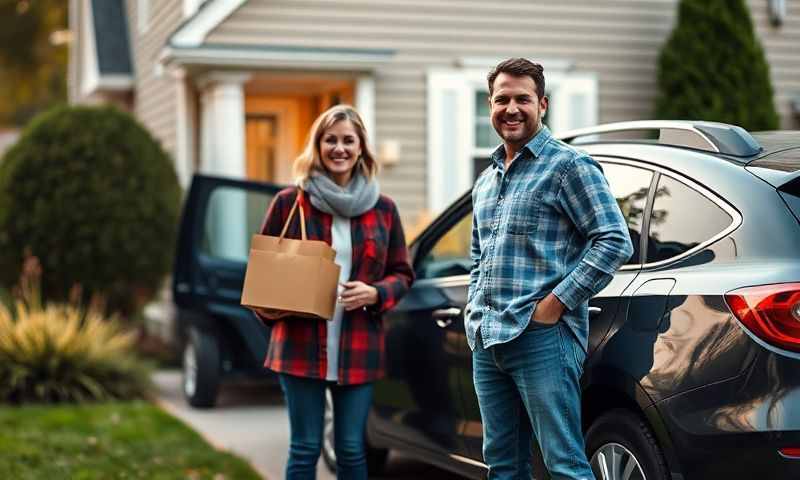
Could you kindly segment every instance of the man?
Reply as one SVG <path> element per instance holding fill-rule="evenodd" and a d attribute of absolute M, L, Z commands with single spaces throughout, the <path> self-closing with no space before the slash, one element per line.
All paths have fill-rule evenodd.
<path fill-rule="evenodd" d="M 588 334 L 588 300 L 610 281 L 615 271 L 632 255 L 633 249 L 625 222 L 598 163 L 588 156 L 553 138 L 541 121 L 548 107 L 542 67 L 525 59 L 513 58 L 500 63 L 488 76 L 491 123 L 504 142 L 492 154 L 490 166 L 480 175 L 473 189 L 472 269 L 465 320 L 468 340 L 473 353 L 474 383 L 482 415 L 484 439 L 483 456 L 489 468 L 488 479 L 530 479 L 533 436 L 539 441 L 545 465 L 553 479 L 594 479 L 584 448 L 580 416 L 580 378 L 586 353 Z"/>

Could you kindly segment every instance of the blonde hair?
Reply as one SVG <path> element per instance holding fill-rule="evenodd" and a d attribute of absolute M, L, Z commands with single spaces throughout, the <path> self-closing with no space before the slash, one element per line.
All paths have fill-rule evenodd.
<path fill-rule="evenodd" d="M 324 132 L 338 122 L 346 120 L 351 122 L 359 138 L 361 150 L 361 155 L 354 168 L 358 168 L 367 180 L 371 180 L 378 172 L 378 164 L 367 142 L 367 133 L 363 122 L 357 111 L 351 105 L 336 105 L 321 114 L 314 122 L 311 128 L 303 151 L 295 160 L 293 164 L 293 172 L 296 184 L 300 185 L 308 179 L 313 171 L 326 172 L 320 157 L 319 143 Z"/>

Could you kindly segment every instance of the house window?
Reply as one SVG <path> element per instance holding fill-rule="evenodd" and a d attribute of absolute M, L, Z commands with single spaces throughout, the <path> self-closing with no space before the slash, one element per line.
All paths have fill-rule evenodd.
<path fill-rule="evenodd" d="M 474 95 L 475 101 L 475 108 L 476 114 L 474 120 L 475 127 L 474 148 L 477 151 L 492 150 L 502 141 L 492 126 L 489 116 L 491 110 L 488 101 L 488 91 L 482 90 L 477 90 Z"/>
<path fill-rule="evenodd" d="M 150 0 L 138 0 L 137 5 L 137 21 L 138 29 L 139 33 L 144 33 L 148 30 L 150 21 L 150 16 L 151 12 L 150 10 L 151 4 Z"/>
<path fill-rule="evenodd" d="M 489 97 L 488 90 L 482 89 L 476 89 L 474 96 L 475 100 L 474 133 L 473 152 L 472 156 L 473 160 L 473 179 L 476 179 L 485 168 L 489 166 L 491 153 L 495 150 L 502 140 L 496 132 L 491 122 L 490 115 L 491 109 L 488 99 Z M 543 124 L 548 125 L 549 109 L 542 119 Z M 545 95 L 549 95 L 548 91 Z"/>
<path fill-rule="evenodd" d="M 428 208 L 430 215 L 440 212 L 471 186 L 475 179 L 488 165 L 488 157 L 500 141 L 489 120 L 488 90 L 485 79 L 486 69 L 437 69 L 429 72 L 427 85 L 428 135 Z M 566 69 L 553 69 L 546 74 L 549 102 L 548 110 L 543 120 L 555 134 L 572 129 L 596 125 L 598 116 L 597 107 L 597 78 L 592 72 L 573 72 Z"/>

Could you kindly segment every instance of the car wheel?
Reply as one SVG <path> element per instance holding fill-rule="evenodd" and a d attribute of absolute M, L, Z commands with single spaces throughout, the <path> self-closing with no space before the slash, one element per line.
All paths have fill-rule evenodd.
<path fill-rule="evenodd" d="M 322 455 L 324 462 L 331 473 L 336 473 L 336 456 L 334 446 L 334 420 L 332 394 L 326 389 L 325 404 Z M 367 466 L 368 472 L 371 474 L 383 472 L 388 458 L 388 450 L 375 448 L 371 447 L 365 437 L 365 442 Z"/>
<path fill-rule="evenodd" d="M 221 374 L 219 346 L 216 337 L 196 328 L 191 328 L 183 353 L 183 390 L 185 398 L 191 406 L 199 408 L 209 408 L 214 406 L 219 388 Z"/>
<path fill-rule="evenodd" d="M 592 424 L 587 433 L 586 440 L 587 455 L 595 476 L 598 480 L 669 480 L 668 472 L 663 455 L 650 429 L 643 418 L 629 411 L 620 409 L 611 411 L 602 415 Z"/>

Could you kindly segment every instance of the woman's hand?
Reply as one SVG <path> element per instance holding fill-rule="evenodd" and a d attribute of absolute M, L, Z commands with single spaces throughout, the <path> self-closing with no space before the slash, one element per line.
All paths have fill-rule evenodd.
<path fill-rule="evenodd" d="M 341 284 L 344 289 L 339 296 L 338 301 L 343 304 L 346 311 L 351 311 L 360 308 L 376 304 L 378 301 L 378 292 L 376 288 L 359 281 L 351 281 Z"/>

